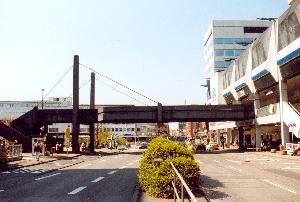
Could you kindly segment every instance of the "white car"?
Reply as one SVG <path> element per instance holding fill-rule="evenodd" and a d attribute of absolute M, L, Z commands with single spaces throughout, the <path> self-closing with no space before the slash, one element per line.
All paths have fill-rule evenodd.
<path fill-rule="evenodd" d="M 219 148 L 219 144 L 218 146 L 217 142 L 209 142 L 208 146 L 207 144 L 206 146 L 206 150 L 209 151 L 214 150 L 218 150 Z"/>

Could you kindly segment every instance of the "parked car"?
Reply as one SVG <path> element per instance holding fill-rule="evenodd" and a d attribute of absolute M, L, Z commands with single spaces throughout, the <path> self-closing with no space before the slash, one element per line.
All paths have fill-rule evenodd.
<path fill-rule="evenodd" d="M 146 142 L 142 142 L 140 146 L 139 145 L 139 149 L 146 149 L 147 147 L 147 143 Z"/>
<path fill-rule="evenodd" d="M 206 146 L 206 150 L 209 151 L 214 150 L 218 150 L 219 148 L 219 144 L 218 146 L 217 142 L 209 142 L 208 146 L 207 144 Z"/>

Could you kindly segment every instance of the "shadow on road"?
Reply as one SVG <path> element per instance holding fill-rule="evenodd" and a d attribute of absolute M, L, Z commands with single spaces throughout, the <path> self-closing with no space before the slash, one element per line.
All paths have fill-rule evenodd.
<path fill-rule="evenodd" d="M 219 154 L 234 153 L 240 153 L 249 152 L 248 150 L 244 151 L 236 149 L 227 149 L 223 150 L 219 150 L 207 151 L 202 152 L 198 151 L 194 153 L 196 154 Z"/>
<path fill-rule="evenodd" d="M 208 198 L 211 199 L 223 199 L 229 197 L 229 195 L 224 192 L 216 190 L 216 189 L 220 187 L 224 187 L 222 183 L 219 181 L 215 179 L 210 178 L 210 177 L 205 175 L 201 175 L 200 178 L 200 186 L 201 186 L 203 191 Z"/>

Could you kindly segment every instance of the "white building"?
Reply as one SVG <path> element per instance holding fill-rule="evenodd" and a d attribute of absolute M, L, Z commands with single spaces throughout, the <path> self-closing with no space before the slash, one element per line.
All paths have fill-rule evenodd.
<path fill-rule="evenodd" d="M 243 52 L 248 44 L 251 44 L 254 40 L 256 38 L 272 24 L 268 21 L 262 21 L 254 20 L 250 21 L 242 20 L 244 21 L 236 20 L 213 20 L 210 25 L 204 37 L 204 49 L 205 71 L 205 78 L 207 81 L 207 104 L 223 104 L 224 100 L 222 96 L 222 84 L 220 81 L 218 72 L 223 70 L 227 68 L 232 62 L 232 60 L 240 56 Z"/>
<path fill-rule="evenodd" d="M 251 44 L 247 46 L 239 58 L 233 61 L 230 65 L 220 72 L 214 71 L 206 76 L 210 81 L 210 86 L 212 97 L 208 101 L 209 104 L 233 104 L 237 103 L 246 104 L 253 104 L 255 112 L 255 119 L 241 122 L 226 122 L 211 124 L 210 130 L 216 132 L 218 139 L 223 132 L 227 137 L 227 143 L 231 143 L 236 140 L 238 133 L 238 128 L 244 129 L 244 135 L 239 141 L 245 144 L 255 146 L 259 149 L 262 141 L 270 142 L 277 146 L 281 143 L 286 146 L 287 143 L 300 141 L 300 34 L 300 0 L 294 0 L 287 11 L 282 14 L 278 19 L 266 23 L 271 23 L 270 27 L 264 32 Z"/>

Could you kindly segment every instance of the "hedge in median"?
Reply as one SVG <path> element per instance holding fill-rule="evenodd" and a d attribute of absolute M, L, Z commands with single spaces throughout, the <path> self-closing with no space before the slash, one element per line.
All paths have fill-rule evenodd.
<path fill-rule="evenodd" d="M 145 152 L 142 160 L 141 161 L 138 180 L 140 185 L 142 189 L 152 196 L 156 197 L 169 198 L 173 196 L 173 188 L 171 183 L 173 179 L 173 170 L 170 164 L 172 162 L 187 183 L 190 188 L 198 186 L 199 171 L 200 171 L 198 164 L 195 161 L 192 152 L 185 147 L 181 145 L 176 144 L 173 142 L 164 138 L 157 138 L 152 140 L 148 146 L 148 148 Z M 180 184 L 178 179 L 176 184 L 178 189 Z"/>

